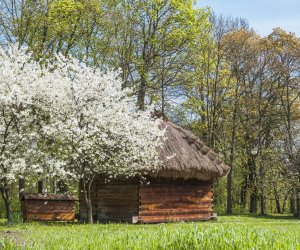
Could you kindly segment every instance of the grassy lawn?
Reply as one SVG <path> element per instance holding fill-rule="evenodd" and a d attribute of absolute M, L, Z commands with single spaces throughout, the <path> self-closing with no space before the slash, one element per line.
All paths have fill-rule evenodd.
<path fill-rule="evenodd" d="M 89 225 L 85 224 L 37 223 L 24 223 L 11 226 L 0 225 L 0 248 L 9 249 L 122 249 L 212 249 L 295 249 L 300 250 L 300 221 L 286 216 L 253 217 L 247 216 L 219 216 L 217 221 L 190 223 L 176 223 L 152 225 L 103 224 L 97 224 Z"/>

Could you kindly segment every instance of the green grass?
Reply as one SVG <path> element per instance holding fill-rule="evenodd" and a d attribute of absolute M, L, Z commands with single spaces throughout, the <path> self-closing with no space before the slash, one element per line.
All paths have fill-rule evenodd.
<path fill-rule="evenodd" d="M 170 249 L 245 249 L 295 249 L 300 250 L 300 221 L 286 216 L 276 217 L 225 216 L 219 216 L 217 221 L 190 223 L 175 223 L 152 225 L 102 224 L 70 224 L 52 223 L 48 224 L 40 223 L 30 223 L 18 224 L 11 226 L 0 226 L 0 248 L 9 249 L 98 249 Z"/>

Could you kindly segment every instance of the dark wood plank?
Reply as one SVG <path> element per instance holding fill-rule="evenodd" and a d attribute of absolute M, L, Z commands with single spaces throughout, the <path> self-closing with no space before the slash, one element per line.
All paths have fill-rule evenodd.
<path fill-rule="evenodd" d="M 38 213 L 40 214 L 34 213 L 28 213 L 27 215 L 26 213 L 25 219 L 31 221 L 29 220 L 47 221 L 73 221 L 75 218 L 75 214 L 73 213 L 61 213 L 57 214 L 49 213 Z"/>
<path fill-rule="evenodd" d="M 163 203 L 184 203 L 197 204 L 201 204 L 204 202 L 212 202 L 213 200 L 212 198 L 208 196 L 206 197 L 197 198 L 194 196 L 166 196 L 163 194 L 160 196 L 150 196 L 152 197 L 146 196 L 142 196 L 140 200 L 141 204 Z"/>
<path fill-rule="evenodd" d="M 212 214 L 213 212 L 213 210 L 212 209 L 192 210 L 175 209 L 171 210 L 164 210 L 146 211 L 140 211 L 139 216 L 162 216 L 175 215 L 173 216 L 182 215 L 191 215 L 208 214 Z"/>
<path fill-rule="evenodd" d="M 188 214 L 186 215 L 178 215 L 162 216 L 164 215 L 158 216 L 140 216 L 139 218 L 139 222 L 142 223 L 152 223 L 171 222 L 190 221 L 208 220 L 211 218 L 212 214 Z"/>
<path fill-rule="evenodd" d="M 181 203 L 158 203 L 144 204 L 140 205 L 139 210 L 142 211 L 148 211 L 168 209 L 193 209 L 191 210 L 201 209 L 212 208 L 212 203 L 210 202 L 202 202 L 201 204 L 197 204 Z"/>

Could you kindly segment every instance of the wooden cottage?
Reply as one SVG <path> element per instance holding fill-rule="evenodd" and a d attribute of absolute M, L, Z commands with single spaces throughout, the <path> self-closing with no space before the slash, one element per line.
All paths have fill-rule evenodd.
<path fill-rule="evenodd" d="M 53 194 L 31 193 L 24 193 L 21 197 L 21 207 L 23 215 L 23 221 L 32 221 L 34 220 L 39 221 L 73 221 L 75 218 L 75 205 L 76 197 L 72 196 L 68 194 Z"/>
<path fill-rule="evenodd" d="M 173 221 L 191 221 L 208 220 L 214 217 L 213 206 L 213 181 L 227 174 L 230 169 L 218 156 L 197 137 L 190 132 L 180 127 L 169 121 L 165 120 L 167 140 L 159 153 L 161 158 L 164 162 L 163 166 L 155 172 L 151 173 L 142 180 L 138 178 L 128 180 L 117 179 L 106 183 L 104 177 L 100 176 L 94 180 L 91 189 L 91 198 L 92 202 L 94 219 L 103 222 L 111 221 L 120 222 L 145 223 L 155 223 Z M 86 220 L 86 211 L 83 197 L 81 194 L 80 201 L 80 216 L 82 220 Z"/>

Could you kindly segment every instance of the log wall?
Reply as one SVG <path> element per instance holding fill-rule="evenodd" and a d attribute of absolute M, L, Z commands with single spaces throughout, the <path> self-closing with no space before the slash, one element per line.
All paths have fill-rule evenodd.
<path fill-rule="evenodd" d="M 208 220 L 212 218 L 213 214 L 213 208 L 212 204 L 213 200 L 212 182 L 201 182 L 188 183 L 174 183 L 166 184 L 168 183 L 159 184 L 159 183 L 140 186 L 139 195 L 140 204 L 139 205 L 139 223 L 155 223 L 173 221 L 191 221 Z"/>
<path fill-rule="evenodd" d="M 208 220 L 212 218 L 213 214 L 213 202 L 212 181 L 203 182 L 194 180 L 185 181 L 183 180 L 154 179 L 150 180 L 150 184 L 145 184 L 125 183 L 121 181 L 117 181 L 105 184 L 101 178 L 95 180 L 91 188 L 91 196 L 93 208 L 93 215 L 95 220 L 106 222 L 110 221 L 115 222 L 125 222 L 152 223 L 156 223 L 174 221 L 191 221 Z M 80 196 L 80 215 L 82 220 L 86 220 L 86 212 L 83 195 Z"/>
<path fill-rule="evenodd" d="M 120 184 L 116 183 L 105 184 L 101 179 L 96 179 L 92 185 L 91 190 L 91 197 L 93 209 L 93 215 L 94 219 L 103 222 L 132 222 L 132 217 L 138 215 L 138 208 L 139 204 L 138 199 L 138 185 L 135 184 L 125 183 Z M 81 193 L 80 202 L 80 216 L 82 220 L 86 220 L 86 210 L 83 197 Z"/>

